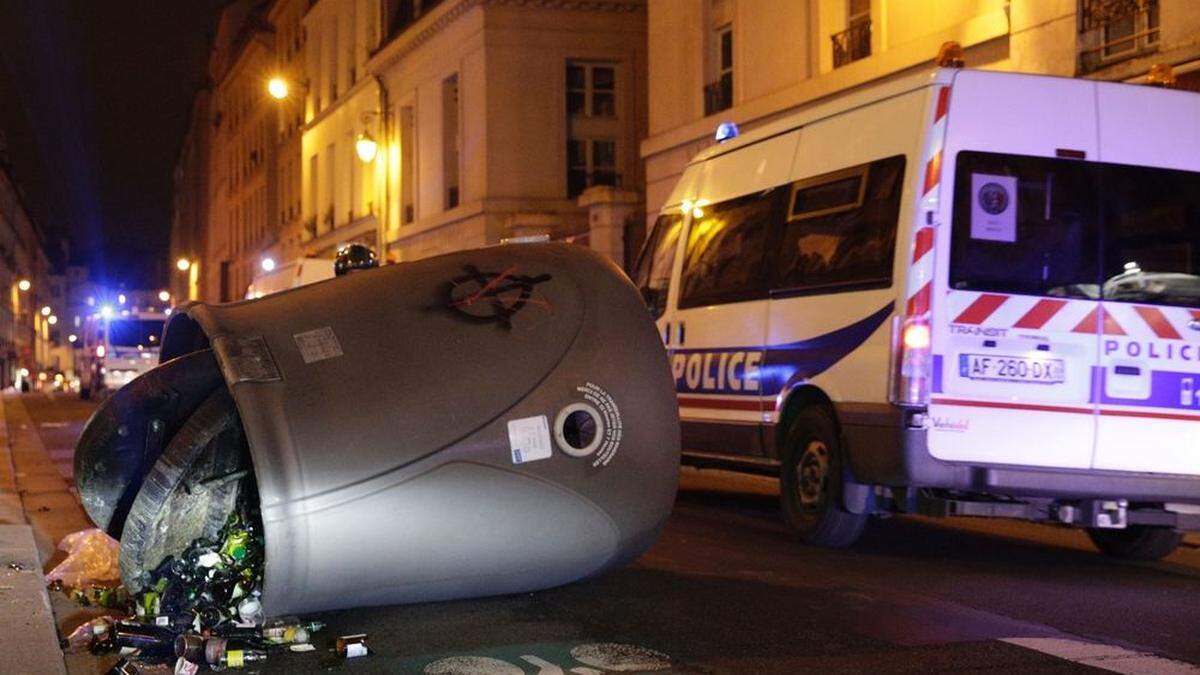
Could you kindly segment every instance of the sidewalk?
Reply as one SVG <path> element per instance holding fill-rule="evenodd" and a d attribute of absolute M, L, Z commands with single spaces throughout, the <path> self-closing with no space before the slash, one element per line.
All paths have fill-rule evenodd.
<path fill-rule="evenodd" d="M 47 454 L 17 394 L 5 392 L 0 410 L 0 565 L 0 655 L 0 673 L 66 673 L 55 622 L 43 576 L 43 570 L 62 535 L 86 526 L 86 517 Z"/>

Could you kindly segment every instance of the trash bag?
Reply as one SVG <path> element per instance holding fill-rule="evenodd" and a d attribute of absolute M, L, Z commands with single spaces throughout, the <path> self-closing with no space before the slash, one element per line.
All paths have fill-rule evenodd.
<path fill-rule="evenodd" d="M 91 528 L 66 535 L 59 544 L 58 548 L 68 553 L 68 557 L 44 576 L 47 584 L 58 580 L 69 587 L 79 587 L 91 582 L 120 579 L 119 557 L 120 543 L 100 529 Z"/>

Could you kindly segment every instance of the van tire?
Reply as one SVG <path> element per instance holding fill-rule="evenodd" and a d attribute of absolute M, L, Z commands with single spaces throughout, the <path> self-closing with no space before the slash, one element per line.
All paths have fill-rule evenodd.
<path fill-rule="evenodd" d="M 849 547 L 858 540 L 866 524 L 867 514 L 852 514 L 843 507 L 843 495 L 846 472 L 844 452 L 831 410 L 824 406 L 810 406 L 800 411 L 793 419 L 787 431 L 781 459 L 780 499 L 784 518 L 789 526 L 805 543 L 830 548 Z"/>
<path fill-rule="evenodd" d="M 1170 528 L 1134 525 L 1123 529 L 1089 528 L 1087 532 L 1093 543 L 1105 554 L 1120 559 L 1144 561 L 1158 560 L 1172 553 L 1182 540 L 1183 534 Z"/>

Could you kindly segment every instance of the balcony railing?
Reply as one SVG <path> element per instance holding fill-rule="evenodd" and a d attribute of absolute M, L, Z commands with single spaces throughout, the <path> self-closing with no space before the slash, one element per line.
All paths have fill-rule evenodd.
<path fill-rule="evenodd" d="M 831 35 L 833 59 L 833 64 L 836 68 L 867 57 L 871 55 L 871 24 L 869 20 L 856 23 L 844 31 Z"/>
<path fill-rule="evenodd" d="M 719 79 L 705 86 L 704 90 L 705 115 L 707 116 L 732 107 L 733 89 L 733 77 L 731 72 L 726 72 Z"/>

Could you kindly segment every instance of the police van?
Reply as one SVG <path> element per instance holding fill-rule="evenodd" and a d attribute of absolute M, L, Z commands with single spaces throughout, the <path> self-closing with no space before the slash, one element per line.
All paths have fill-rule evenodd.
<path fill-rule="evenodd" d="M 881 83 L 802 110 L 703 151 L 687 166 L 651 231 L 633 274 L 658 324 L 674 371 L 687 463 L 779 472 L 783 515 L 806 542 L 830 546 L 850 545 L 871 513 L 893 512 L 1026 518 L 1085 527 L 1098 548 L 1115 556 L 1149 559 L 1165 556 L 1179 543 L 1182 531 L 1200 528 L 1200 95 L 1145 86 L 986 71 L 941 69 Z"/>

